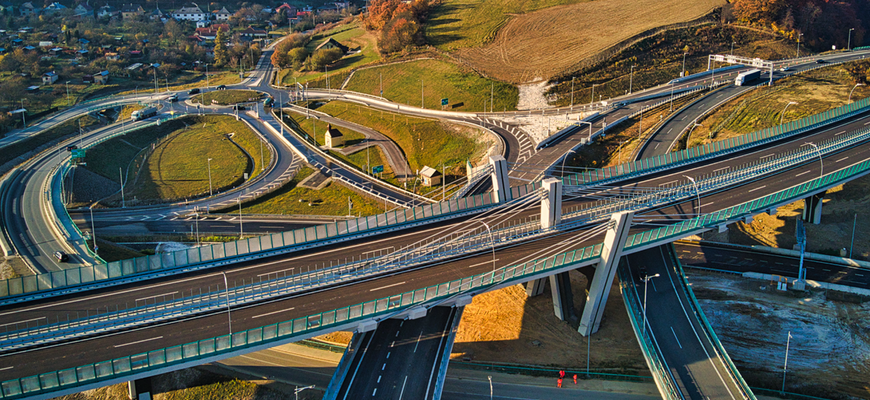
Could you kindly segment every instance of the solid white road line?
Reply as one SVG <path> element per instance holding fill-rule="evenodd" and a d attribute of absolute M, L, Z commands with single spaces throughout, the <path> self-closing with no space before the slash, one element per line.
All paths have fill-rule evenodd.
<path fill-rule="evenodd" d="M 794 175 L 797 177 L 808 173 L 812 171 L 806 170 L 808 171 L 805 171 L 801 173 Z"/>
<path fill-rule="evenodd" d="M 677 343 L 680 348 L 681 350 L 682 348 L 682 347 L 680 342 L 672 326 L 671 325 L 671 329 Z"/>
<path fill-rule="evenodd" d="M 254 319 L 266 316 L 284 312 L 289 311 L 295 309 L 295 307 L 291 307 L 291 308 L 280 310 L 263 314 L 257 315 L 252 317 L 252 319 Z"/>
<path fill-rule="evenodd" d="M 748 190 L 748 192 L 751 192 L 765 188 L 766 188 L 767 185 L 763 185 L 763 186 Z"/>
<path fill-rule="evenodd" d="M 0 371 L 12 369 L 15 367 L 13 366 L 8 366 L 10 367 L 6 367 L 0 368 Z"/>
<path fill-rule="evenodd" d="M 36 318 L 20 321 L 4 324 L 0 325 L 0 326 L 4 326 L 15 325 L 20 323 L 24 323 L 36 321 L 44 319 L 46 319 L 46 317 L 40 317 Z"/>
<path fill-rule="evenodd" d="M 849 158 L 849 156 L 845 156 L 847 157 L 844 157 L 835 161 L 835 162 L 839 162 L 838 163 L 845 160 Z"/>
<path fill-rule="evenodd" d="M 702 208 L 713 204 L 716 202 L 708 202 L 710 203 L 702 204 L 700 207 Z"/>
<path fill-rule="evenodd" d="M 392 287 L 401 285 L 406 283 L 406 281 L 402 281 L 404 282 L 401 282 L 384 286 L 378 288 L 370 289 L 370 292 L 376 291 Z"/>
<path fill-rule="evenodd" d="M 404 379 L 402 388 L 400 392 L 400 395 L 399 400 L 402 400 L 404 391 L 406 385 L 407 379 L 408 376 L 406 375 Z"/>
<path fill-rule="evenodd" d="M 157 336 L 159 337 L 155 337 L 138 341 L 132 342 L 127 343 L 113 346 L 113 347 L 118 348 L 126 346 L 131 345 L 142 343 L 150 341 L 162 339 L 164 337 L 162 336 Z"/>
<path fill-rule="evenodd" d="M 421 330 L 420 334 L 418 335 L 418 339 L 417 339 L 413 353 L 416 353 L 418 347 L 422 336 L 423 331 Z"/>
<path fill-rule="evenodd" d="M 493 264 L 493 262 L 497 262 L 501 260 L 499 259 L 495 259 L 494 261 L 492 260 L 471 265 L 472 266 L 468 266 L 468 268 L 472 268 L 483 265 L 489 264 Z"/>

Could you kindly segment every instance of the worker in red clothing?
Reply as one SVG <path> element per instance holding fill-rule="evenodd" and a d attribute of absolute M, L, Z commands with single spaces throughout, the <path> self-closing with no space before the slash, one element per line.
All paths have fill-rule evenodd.
<path fill-rule="evenodd" d="M 559 378 L 562 379 L 565 377 L 565 372 L 564 370 L 560 370 L 559 373 Z"/>
<path fill-rule="evenodd" d="M 562 387 L 563 378 L 559 378 L 557 381 L 557 387 L 560 388 Z"/>
<path fill-rule="evenodd" d="M 574 374 L 573 376 L 573 380 L 575 385 L 577 384 L 577 374 Z"/>

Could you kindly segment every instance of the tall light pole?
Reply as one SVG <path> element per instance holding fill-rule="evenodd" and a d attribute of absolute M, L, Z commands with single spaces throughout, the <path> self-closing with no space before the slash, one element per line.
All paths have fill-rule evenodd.
<path fill-rule="evenodd" d="M 733 56 L 733 52 L 734 44 L 737 42 L 732 41 L 731 46 L 730 55 Z"/>
<path fill-rule="evenodd" d="M 208 158 L 207 161 L 208 167 L 209 187 L 210 196 L 213 196 L 212 183 L 211 171 L 210 166 L 210 162 L 212 159 L 213 158 Z"/>
<path fill-rule="evenodd" d="M 857 83 L 850 92 L 849 95 L 848 99 L 848 103 L 851 103 L 851 96 L 854 90 L 859 86 L 865 86 L 865 84 L 863 83 Z"/>
<path fill-rule="evenodd" d="M 571 109 L 573 109 L 574 97 L 574 89 L 575 77 L 572 77 L 571 86 L 571 100 L 570 105 Z M 594 94 L 593 97 L 594 99 Z"/>
<path fill-rule="evenodd" d="M 787 368 L 788 355 L 789 351 L 790 344 L 790 340 L 792 337 L 789 330 L 788 334 L 786 351 L 784 364 L 783 371 L 783 378 L 782 387 L 781 391 L 784 392 Z"/>
<path fill-rule="evenodd" d="M 194 210 L 195 219 L 196 235 L 197 246 L 201 245 L 200 244 L 200 236 L 198 226 L 199 216 L 198 207 L 195 207 Z"/>
<path fill-rule="evenodd" d="M 71 103 L 70 104 L 69 89 L 69 81 L 66 81 L 66 87 L 67 101 L 69 107 Z"/>
<path fill-rule="evenodd" d="M 125 208 L 124 186 L 124 184 L 123 175 L 121 167 L 119 167 L 119 176 L 121 187 L 122 204 L 122 208 Z"/>
<path fill-rule="evenodd" d="M 699 217 L 701 214 L 701 206 L 700 193 L 697 186 L 695 179 L 689 176 L 685 175 L 682 175 L 685 177 L 690 180 L 692 184 L 697 196 L 698 206 L 697 213 Z"/>
<path fill-rule="evenodd" d="M 563 160 L 561 171 L 561 174 L 564 178 L 564 171 L 566 160 L 567 162 L 568 154 L 569 154 L 576 151 L 573 149 L 572 149 L 565 153 Z"/>
<path fill-rule="evenodd" d="M 424 82 L 421 78 L 421 109 L 424 108 L 424 85 L 423 87 Z M 486 111 L 484 108 L 484 112 Z"/>
<path fill-rule="evenodd" d="M 670 111 L 673 111 L 673 105 L 674 89 L 674 85 L 675 83 L 672 79 L 671 83 L 671 87 L 670 106 Z"/>
<path fill-rule="evenodd" d="M 685 77 L 685 62 L 687 53 L 685 51 L 683 57 L 682 70 L 681 77 Z"/>
<path fill-rule="evenodd" d="M 488 377 L 490 388 L 490 396 L 491 400 L 493 399 L 493 391 L 492 378 L 493 377 L 489 376 Z"/>
<path fill-rule="evenodd" d="M 850 28 L 848 34 L 848 40 L 847 51 L 851 51 L 851 35 L 852 31 L 856 28 Z"/>
<path fill-rule="evenodd" d="M 93 214 L 93 208 L 89 207 L 90 212 L 90 216 L 92 228 L 91 233 L 93 244 L 94 254 L 98 256 L 98 246 L 96 240 L 95 230 L 95 226 Z"/>
<path fill-rule="evenodd" d="M 800 33 L 797 38 L 796 56 L 796 58 L 799 58 L 800 39 L 804 34 L 802 33 Z"/>
<path fill-rule="evenodd" d="M 480 222 L 485 226 L 488 232 L 490 237 L 492 250 L 493 264 L 493 281 L 494 279 L 494 273 L 496 268 L 496 264 L 494 243 L 494 238 L 492 234 L 491 230 L 489 226 L 486 222 L 482 221 L 478 221 Z"/>
<path fill-rule="evenodd" d="M 230 341 L 232 341 L 232 332 L 230 303 L 229 297 L 228 284 L 227 276 L 225 271 L 221 271 L 225 284 L 225 289 L 226 303 L 228 315 L 228 327 L 229 331 Z"/>
<path fill-rule="evenodd" d="M 853 222 L 853 226 L 850 244 L 849 256 L 850 260 L 852 257 L 852 253 L 854 242 L 855 233 L 857 220 L 857 212 L 854 216 Z"/>
<path fill-rule="evenodd" d="M 642 278 L 642 280 L 644 283 L 644 291 L 643 314 L 643 333 L 645 334 L 647 318 L 646 316 L 647 294 L 647 286 L 648 282 L 652 279 L 660 276 L 660 274 L 656 274 L 651 276 L 648 275 Z"/>
<path fill-rule="evenodd" d="M 591 97 L 590 104 L 594 103 L 595 102 L 594 97 L 594 91 L 596 84 L 593 84 L 592 87 Z"/>
<path fill-rule="evenodd" d="M 790 105 L 794 105 L 798 104 L 798 103 L 791 101 L 784 107 L 784 108 L 781 114 L 781 118 L 780 125 L 782 125 L 783 124 L 785 112 L 786 110 Z"/>
<path fill-rule="evenodd" d="M 379 72 L 380 91 L 380 97 L 383 97 L 383 87 L 382 78 L 382 74 L 383 73 Z"/>
<path fill-rule="evenodd" d="M 814 147 L 818 155 L 820 162 L 820 178 L 824 175 L 823 170 L 823 159 L 820 150 L 818 146 L 812 142 L 807 142 L 802 145 L 802 146 L 807 145 Z"/>
<path fill-rule="evenodd" d="M 632 65 L 630 71 L 630 84 L 629 93 L 627 94 L 632 94 L 633 80 L 633 71 L 635 67 L 635 65 Z"/>
<path fill-rule="evenodd" d="M 243 228 L 242 211 L 241 198 L 242 192 L 240 192 L 238 198 L 239 214 L 240 234 L 240 241 L 243 237 Z"/>

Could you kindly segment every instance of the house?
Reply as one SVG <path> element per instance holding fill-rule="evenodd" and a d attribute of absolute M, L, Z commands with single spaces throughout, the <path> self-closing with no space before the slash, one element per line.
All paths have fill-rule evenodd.
<path fill-rule="evenodd" d="M 84 3 L 79 3 L 73 10 L 73 15 L 83 17 L 90 17 L 94 16 L 94 8 L 89 5 L 90 4 Z"/>
<path fill-rule="evenodd" d="M 336 148 L 344 145 L 344 138 L 342 133 L 337 129 L 331 127 L 331 124 L 329 124 L 326 131 L 324 140 L 326 147 L 331 148 Z"/>
<path fill-rule="evenodd" d="M 154 11 L 149 14 L 149 19 L 153 21 L 157 21 L 158 20 L 164 22 L 168 20 L 169 16 L 157 7 Z"/>
<path fill-rule="evenodd" d="M 53 2 L 47 6 L 41 11 L 45 15 L 54 15 L 58 13 L 68 9 L 67 7 L 57 2 Z"/>
<path fill-rule="evenodd" d="M 267 30 L 257 29 L 250 26 L 241 32 L 240 30 L 240 36 L 248 38 L 267 38 Z"/>
<path fill-rule="evenodd" d="M 135 19 L 140 17 L 145 14 L 145 10 L 139 5 L 128 4 L 128 5 L 122 7 L 121 12 L 122 18 L 126 20 L 127 19 Z"/>
<path fill-rule="evenodd" d="M 42 77 L 42 81 L 44 85 L 48 85 L 52 84 L 58 80 L 59 76 L 53 71 L 52 72 L 48 72 L 43 74 Z"/>
<path fill-rule="evenodd" d="M 435 186 L 441 184 L 442 180 L 442 174 L 433 168 L 432 167 L 424 166 L 420 173 L 422 180 L 423 185 L 428 187 Z"/>
<path fill-rule="evenodd" d="M 82 76 L 82 83 L 93 83 L 94 81 L 94 76 L 89 74 L 87 74 Z"/>
<path fill-rule="evenodd" d="M 49 54 L 52 56 L 56 56 L 55 57 L 61 54 L 64 50 L 62 47 L 54 47 L 49 50 Z"/>
<path fill-rule="evenodd" d="M 183 7 L 173 12 L 172 15 L 176 20 L 203 21 L 207 20 L 207 14 L 202 11 L 197 5 L 192 5 Z"/>
<path fill-rule="evenodd" d="M 131 50 L 133 51 L 129 51 L 129 57 L 132 58 L 140 58 L 143 56 L 142 51 L 138 50 Z"/>
<path fill-rule="evenodd" d="M 120 58 L 118 53 L 114 52 L 107 52 L 105 55 L 106 59 L 112 61 L 118 61 Z"/>
<path fill-rule="evenodd" d="M 28 45 L 28 46 L 23 47 L 23 49 L 27 51 L 31 51 L 36 50 L 36 47 Z"/>
<path fill-rule="evenodd" d="M 322 49 L 331 49 L 336 48 L 342 51 L 342 53 L 346 53 L 349 48 L 343 45 L 331 37 L 316 47 L 315 51 Z"/>
<path fill-rule="evenodd" d="M 107 84 L 109 79 L 109 72 L 108 70 L 105 70 L 93 75 L 93 82 L 97 84 Z"/>
<path fill-rule="evenodd" d="M 78 41 L 81 49 L 83 50 L 88 48 L 90 43 L 90 41 L 86 39 L 82 38 L 81 37 Z"/>
<path fill-rule="evenodd" d="M 21 16 L 25 17 L 36 14 L 37 12 L 35 6 L 31 3 L 33 2 L 24 2 L 19 8 L 19 12 Z"/>
<path fill-rule="evenodd" d="M 97 17 L 100 18 L 110 18 L 119 15 L 119 11 L 115 8 L 107 4 L 98 9 L 97 13 Z"/>
<path fill-rule="evenodd" d="M 295 17 L 297 13 L 297 8 L 286 3 L 283 3 L 283 4 L 276 8 L 275 13 L 279 13 L 283 10 L 285 11 L 287 16 L 290 17 Z"/>
<path fill-rule="evenodd" d="M 218 30 L 212 27 L 203 27 L 201 28 L 196 28 L 196 36 L 205 40 L 215 40 Z"/>
<path fill-rule="evenodd" d="M 89 54 L 89 51 L 84 49 L 76 51 L 76 58 L 78 59 L 87 58 Z"/>
<path fill-rule="evenodd" d="M 232 13 L 228 11 L 226 7 L 224 7 L 219 10 L 214 11 L 215 20 L 218 21 L 228 21 L 229 19 L 232 15 Z"/>
<path fill-rule="evenodd" d="M 38 47 L 49 47 L 53 46 L 53 42 L 49 41 L 40 41 L 38 45 L 40 46 Z"/>

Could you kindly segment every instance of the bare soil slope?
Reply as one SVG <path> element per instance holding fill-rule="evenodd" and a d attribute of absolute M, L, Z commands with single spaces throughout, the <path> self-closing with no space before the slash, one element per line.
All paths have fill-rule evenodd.
<path fill-rule="evenodd" d="M 623 0 L 601 0 L 584 3 L 554 7 L 518 16 L 507 23 L 498 33 L 491 43 L 482 47 L 460 49 L 455 54 L 488 76 L 514 83 L 528 82 L 552 77 L 584 59 L 626 39 L 653 28 L 694 20 L 725 4 L 725 0 L 700 0 L 689 2 L 674 0 L 639 0 L 630 2 Z"/>

